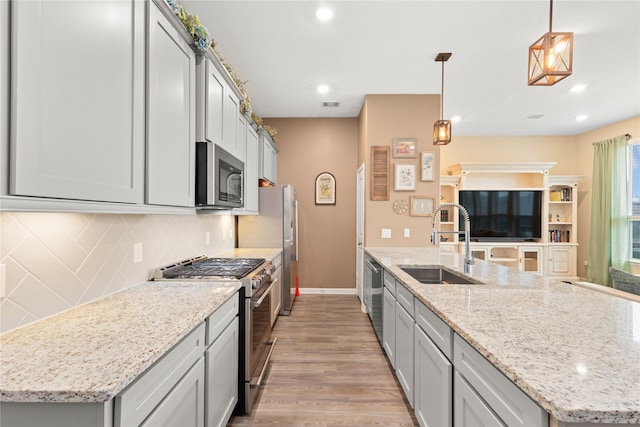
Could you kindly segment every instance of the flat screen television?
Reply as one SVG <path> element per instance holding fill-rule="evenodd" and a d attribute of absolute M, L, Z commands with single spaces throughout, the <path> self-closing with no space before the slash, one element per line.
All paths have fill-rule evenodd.
<path fill-rule="evenodd" d="M 459 195 L 459 203 L 466 208 L 470 216 L 470 241 L 535 241 L 541 238 L 542 191 L 532 190 L 460 190 Z M 460 214 L 460 228 L 464 229 L 464 219 Z M 461 241 L 465 237 L 460 235 Z"/>

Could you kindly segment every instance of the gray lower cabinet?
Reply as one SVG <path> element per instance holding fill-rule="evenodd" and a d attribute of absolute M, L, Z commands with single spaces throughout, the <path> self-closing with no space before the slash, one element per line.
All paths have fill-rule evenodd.
<path fill-rule="evenodd" d="M 442 353 L 434 343 L 420 327 L 415 326 L 415 369 L 414 402 L 415 415 L 421 427 L 444 427 L 452 425 L 452 389 L 452 381 L 453 365 Z"/>
<path fill-rule="evenodd" d="M 395 369 L 396 365 L 396 360 L 395 356 L 396 352 L 396 301 L 395 297 L 386 285 L 386 280 L 385 282 L 383 301 L 383 348 L 387 355 L 392 367 Z"/>
<path fill-rule="evenodd" d="M 206 391 L 205 422 L 207 427 L 220 426 L 225 426 L 230 418 L 238 399 L 239 334 L 239 299 L 237 295 L 226 302 L 207 319 L 207 333 L 206 344 L 209 348 L 205 351 L 206 371 Z"/>
<path fill-rule="evenodd" d="M 396 376 L 402 387 L 406 397 L 411 407 L 414 408 L 414 320 L 412 315 L 398 302 L 396 306 Z"/>
<path fill-rule="evenodd" d="M 194 396 L 187 396 L 192 389 L 192 385 L 197 381 L 204 385 L 204 370 L 200 369 L 190 375 L 199 375 L 199 379 L 189 378 L 183 386 L 179 390 L 175 390 L 194 365 L 202 359 L 204 353 L 206 324 L 203 322 L 178 344 L 115 398 L 114 427 L 138 426 L 163 405 L 173 406 L 182 401 L 196 398 L 201 400 L 200 406 L 203 410 L 204 393 Z M 199 425 L 204 426 L 204 415 Z M 162 419 L 162 414 L 157 416 Z"/>
<path fill-rule="evenodd" d="M 458 335 L 454 334 L 454 364 L 457 376 L 461 377 L 476 393 L 481 399 L 504 424 L 513 427 L 517 426 L 536 427 L 549 427 L 548 413 L 539 406 L 485 358 Z M 456 395 L 465 388 L 459 388 L 455 386 L 454 402 L 459 401 L 462 397 Z M 474 423 L 459 423 L 456 419 L 456 426 L 476 427 Z"/>
<path fill-rule="evenodd" d="M 204 380 L 204 361 L 201 357 L 180 380 L 170 392 L 154 410 L 140 425 L 144 427 L 172 427 L 176 426 L 185 427 L 200 427 L 204 426 L 204 404 L 205 400 L 204 395 L 205 391 Z"/>
<path fill-rule="evenodd" d="M 506 426 L 462 376 L 459 372 L 456 372 L 454 378 L 454 386 L 455 390 L 454 401 L 454 406 L 455 410 L 454 417 L 454 427 L 485 427 Z"/>
<path fill-rule="evenodd" d="M 275 269 L 272 275 L 273 286 L 272 288 L 270 301 L 271 315 L 271 326 L 274 326 L 281 309 L 282 305 L 282 255 L 278 254 L 273 260 L 273 265 Z"/>
<path fill-rule="evenodd" d="M 225 426 L 230 418 L 238 399 L 238 369 L 239 321 L 237 315 L 222 333 L 205 352 L 207 385 L 206 398 L 206 427 L 212 427 Z"/>
<path fill-rule="evenodd" d="M 147 110 L 147 158 L 146 203 L 151 204 L 193 207 L 195 202 L 195 108 L 196 104 L 195 79 L 196 56 L 190 45 L 183 36 L 163 14 L 161 10 L 153 1 L 148 1 L 148 23 Z"/>

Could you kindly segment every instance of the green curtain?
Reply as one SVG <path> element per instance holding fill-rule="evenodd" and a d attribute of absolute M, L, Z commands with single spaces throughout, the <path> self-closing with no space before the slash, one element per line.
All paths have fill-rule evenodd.
<path fill-rule="evenodd" d="M 618 137 L 594 143 L 594 153 L 590 234 L 587 281 L 612 287 L 609 275 L 609 267 L 613 266 L 626 271 L 629 258 L 630 246 L 628 220 L 627 164 L 626 160 L 627 140 L 625 136 Z"/>

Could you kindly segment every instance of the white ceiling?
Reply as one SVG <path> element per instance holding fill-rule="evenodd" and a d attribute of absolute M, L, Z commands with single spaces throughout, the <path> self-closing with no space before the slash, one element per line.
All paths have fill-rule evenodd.
<path fill-rule="evenodd" d="M 357 1 L 351 0 L 303 1 L 179 0 L 189 13 L 198 15 L 216 42 L 217 50 L 247 84 L 247 90 L 255 113 L 263 117 L 358 117 L 365 94 L 439 94 L 441 90 L 441 63 L 433 61 L 439 52 L 453 52 L 445 66 L 444 119 L 458 114 L 463 120 L 453 124 L 453 136 L 512 135 L 575 135 L 632 117 L 640 115 L 640 0 L 608 1 L 555 0 L 553 7 L 553 31 L 574 31 L 574 54 L 573 75 L 551 87 L 527 87 L 528 47 L 549 29 L 549 2 L 545 0 L 512 1 Z M 334 20 L 322 24 L 315 17 L 316 8 L 322 4 L 334 9 Z M 317 94 L 316 87 L 323 83 L 332 87 L 327 95 Z M 578 95 L 569 90 L 578 83 L 588 87 Z M 340 101 L 338 108 L 322 107 L 322 101 Z M 587 121 L 576 122 L 577 115 L 588 115 Z M 542 114 L 537 120 L 528 117 Z"/>

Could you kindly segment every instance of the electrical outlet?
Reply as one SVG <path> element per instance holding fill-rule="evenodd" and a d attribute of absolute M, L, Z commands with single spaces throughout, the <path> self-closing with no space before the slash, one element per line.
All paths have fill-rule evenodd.
<path fill-rule="evenodd" d="M 584 266 L 588 266 L 588 262 L 586 259 L 584 262 Z"/>
<path fill-rule="evenodd" d="M 206 232 L 205 235 L 205 243 L 207 246 L 210 245 L 211 241 L 211 237 L 210 232 Z"/>
<path fill-rule="evenodd" d="M 383 228 L 381 232 L 381 238 L 391 238 L 391 229 L 387 229 Z"/>
<path fill-rule="evenodd" d="M 6 296 L 6 265 L 4 264 L 0 264 L 0 298 L 5 298 Z"/>
<path fill-rule="evenodd" d="M 410 236 L 410 230 L 409 228 L 405 228 L 404 231 L 404 236 L 405 238 L 409 238 Z"/>
<path fill-rule="evenodd" d="M 143 260 L 143 244 L 140 242 L 134 244 L 133 249 L 133 260 L 134 264 L 141 263 Z"/>

